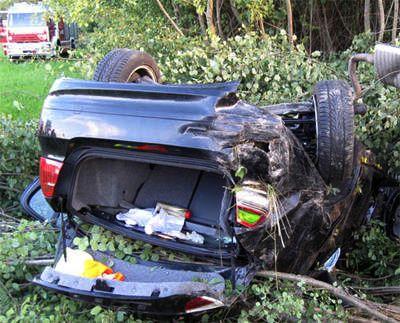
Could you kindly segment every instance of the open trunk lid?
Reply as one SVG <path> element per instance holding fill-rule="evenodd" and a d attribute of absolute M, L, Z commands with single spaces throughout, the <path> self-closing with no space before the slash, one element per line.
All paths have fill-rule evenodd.
<path fill-rule="evenodd" d="M 249 265 L 237 266 L 234 261 L 229 265 L 218 265 L 194 262 L 150 261 L 144 261 L 139 257 L 135 257 L 135 263 L 125 261 L 118 259 L 108 252 L 102 252 L 86 249 L 93 259 L 113 268 L 113 272 L 120 272 L 125 276 L 125 280 L 121 281 L 98 278 L 88 278 L 57 271 L 57 266 L 47 266 L 42 273 L 33 279 L 33 283 L 39 286 L 58 293 L 63 294 L 74 299 L 107 306 L 128 306 L 132 310 L 145 313 L 161 315 L 174 315 L 201 312 L 230 305 L 238 296 L 232 291 L 237 286 L 243 286 L 248 284 L 252 277 L 253 271 Z M 77 228 L 75 222 L 65 221 L 60 221 L 61 217 L 56 213 L 52 213 L 50 209 L 44 206 L 46 202 L 40 188 L 39 182 L 36 178 L 27 188 L 21 199 L 21 204 L 27 213 L 37 219 L 50 221 L 53 217 L 57 226 L 63 226 L 56 257 L 56 265 L 64 256 L 63 250 L 70 247 L 74 248 L 73 241 L 76 236 L 82 236 L 82 232 Z M 63 219 L 67 219 L 66 214 Z"/>

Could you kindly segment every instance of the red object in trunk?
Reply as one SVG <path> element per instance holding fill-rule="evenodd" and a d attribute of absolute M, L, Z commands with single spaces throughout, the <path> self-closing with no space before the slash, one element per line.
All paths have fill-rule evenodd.
<path fill-rule="evenodd" d="M 45 197 L 49 198 L 53 197 L 54 193 L 55 186 L 57 182 L 60 171 L 64 163 L 56 161 L 47 158 L 41 157 L 40 160 L 40 167 L 39 174 L 42 191 Z"/>

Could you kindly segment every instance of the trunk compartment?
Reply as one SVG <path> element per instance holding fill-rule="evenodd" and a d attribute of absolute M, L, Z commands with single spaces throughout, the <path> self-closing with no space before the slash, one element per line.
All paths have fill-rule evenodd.
<path fill-rule="evenodd" d="M 101 226 L 134 239 L 139 239 L 166 247 L 205 256 L 213 255 L 218 257 L 228 258 L 232 256 L 232 248 L 235 244 L 235 240 L 231 234 L 221 229 L 221 217 L 229 217 L 229 213 L 234 211 L 232 196 L 230 192 L 228 180 L 221 174 L 213 170 L 202 167 L 195 168 L 178 162 L 175 165 L 124 159 L 98 157 L 84 158 L 78 165 L 69 201 L 69 209 L 84 220 Z M 150 235 L 145 233 L 144 227 L 139 225 L 129 226 L 116 218 L 117 214 L 127 212 L 129 208 L 154 209 L 158 203 L 163 203 L 187 209 L 191 212 L 190 218 L 185 220 L 181 232 L 185 234 L 197 233 L 205 239 L 203 243 L 186 240 L 160 232 L 155 232 Z M 228 208 L 224 208 L 228 199 Z"/>

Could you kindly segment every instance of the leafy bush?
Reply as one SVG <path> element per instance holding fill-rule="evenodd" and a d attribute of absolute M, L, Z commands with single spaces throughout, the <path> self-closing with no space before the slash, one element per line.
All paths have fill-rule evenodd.
<path fill-rule="evenodd" d="M 347 266 L 350 271 L 358 273 L 368 276 L 377 277 L 392 275 L 397 275 L 398 281 L 400 278 L 400 252 L 398 243 L 392 240 L 386 235 L 385 228 L 385 224 L 380 222 L 375 221 L 367 226 L 363 226 L 355 235 L 355 248 L 347 256 Z"/>
<path fill-rule="evenodd" d="M 37 121 L 27 121 L 14 120 L 9 116 L 2 115 L 0 119 L 0 209 L 8 209 L 15 208 L 18 204 L 19 197 L 24 188 L 28 185 L 32 178 L 38 174 L 38 161 L 39 149 L 36 135 Z"/>
<path fill-rule="evenodd" d="M 293 101 L 306 100 L 316 82 L 325 78 L 338 78 L 326 63 L 310 58 L 302 45 L 291 49 L 284 32 L 280 35 L 261 39 L 254 34 L 249 34 L 232 38 L 225 41 L 215 41 L 210 44 L 199 43 L 199 45 L 172 53 L 168 57 L 159 56 L 160 66 L 167 82 L 178 83 L 198 83 L 231 81 L 240 80 L 239 95 L 247 101 L 257 104 L 268 104 Z M 320 53 L 316 52 L 313 56 L 317 57 Z"/>
<path fill-rule="evenodd" d="M 314 321 L 318 322 L 338 320 L 345 320 L 347 315 L 340 301 L 334 298 L 325 291 L 318 291 L 307 288 L 304 283 L 283 282 L 275 279 L 270 279 L 260 283 L 255 283 L 249 289 L 249 295 L 245 295 L 252 300 L 254 305 L 248 309 L 242 310 L 239 318 L 239 322 L 244 322 L 265 321 L 270 322 L 293 321 Z"/>

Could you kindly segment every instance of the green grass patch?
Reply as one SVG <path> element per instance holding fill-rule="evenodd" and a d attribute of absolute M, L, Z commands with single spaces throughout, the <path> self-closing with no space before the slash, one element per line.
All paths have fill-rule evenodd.
<path fill-rule="evenodd" d="M 79 77 L 80 75 L 76 72 L 73 61 L 55 59 L 49 60 L 23 60 L 16 62 L 11 62 L 4 56 L 0 54 L 0 114 L 10 114 L 13 118 L 25 120 L 36 119 L 39 117 L 42 105 L 54 80 L 62 76 L 69 77 Z"/>

